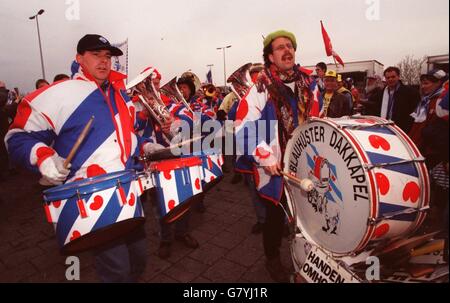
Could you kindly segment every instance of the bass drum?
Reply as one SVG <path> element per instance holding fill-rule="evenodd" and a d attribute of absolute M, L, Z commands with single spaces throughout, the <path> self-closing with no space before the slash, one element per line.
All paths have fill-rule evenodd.
<path fill-rule="evenodd" d="M 429 202 L 430 189 L 428 173 L 423 158 L 416 147 L 405 133 L 391 122 L 377 117 L 360 117 L 329 119 L 314 118 L 295 130 L 291 139 L 288 143 L 284 159 L 284 171 L 301 179 L 308 178 L 313 181 L 315 189 L 307 194 L 294 184 L 290 183 L 285 188 L 289 206 L 300 230 L 307 240 L 336 255 L 346 255 L 362 251 L 372 241 L 406 236 L 414 232 L 423 222 Z"/>

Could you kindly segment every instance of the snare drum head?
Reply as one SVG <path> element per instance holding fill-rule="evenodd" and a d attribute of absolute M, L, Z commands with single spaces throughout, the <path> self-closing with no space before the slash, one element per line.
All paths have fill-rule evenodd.
<path fill-rule="evenodd" d="M 118 180 L 123 183 L 127 183 L 136 178 L 136 174 L 134 170 L 124 170 L 126 171 L 121 171 L 109 173 L 93 177 L 75 181 L 71 182 L 48 189 L 43 192 L 44 196 L 44 200 L 48 202 L 51 201 L 60 200 L 68 198 L 73 197 L 77 192 L 81 194 L 87 194 L 91 193 L 108 188 L 116 186 Z"/>
<path fill-rule="evenodd" d="M 299 186 L 288 181 L 286 188 L 290 203 L 296 217 L 298 225 L 307 239 L 328 250 L 341 255 L 352 251 L 360 244 L 366 233 L 370 209 L 369 196 L 370 192 L 365 171 L 355 149 L 351 143 L 337 128 L 323 120 L 318 119 L 297 128 L 287 146 L 284 161 L 285 171 L 301 179 L 308 178 L 314 183 L 315 189 L 308 193 L 301 190 Z"/>

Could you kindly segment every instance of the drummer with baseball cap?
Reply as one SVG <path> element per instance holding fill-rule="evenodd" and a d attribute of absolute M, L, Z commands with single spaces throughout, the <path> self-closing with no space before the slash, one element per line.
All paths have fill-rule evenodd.
<path fill-rule="evenodd" d="M 142 169 L 134 159 L 153 142 L 149 139 L 144 140 L 134 133 L 135 110 L 131 101 L 126 94 L 124 82 L 125 75 L 111 70 L 111 57 L 123 55 L 121 50 L 111 45 L 105 37 L 95 34 L 89 34 L 80 39 L 77 46 L 76 60 L 72 64 L 72 80 L 58 82 L 24 97 L 19 106 L 17 115 L 5 139 L 11 159 L 18 164 L 39 173 L 53 186 L 114 172 Z M 141 225 L 132 232 L 101 245 L 94 250 L 95 267 L 102 282 L 136 282 L 146 265 L 146 248 L 144 227 Z M 77 139 L 92 116 L 95 117 L 88 133 L 74 157 L 70 159 L 70 165 L 65 167 L 64 163 Z M 131 186 L 127 193 L 138 199 L 140 193 Z M 67 230 L 67 234 L 61 236 L 65 239 L 76 239 L 76 235 Z M 109 195 L 97 200 L 107 204 L 113 198 Z"/>

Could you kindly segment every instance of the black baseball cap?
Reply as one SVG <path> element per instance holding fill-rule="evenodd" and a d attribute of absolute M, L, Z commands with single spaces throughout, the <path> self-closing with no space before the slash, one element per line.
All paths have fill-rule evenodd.
<path fill-rule="evenodd" d="M 110 50 L 112 56 L 122 56 L 123 52 L 118 48 L 111 45 L 109 41 L 107 39 L 100 35 L 94 34 L 88 34 L 79 40 L 77 47 L 77 53 L 82 54 L 86 51 L 103 50 Z"/>

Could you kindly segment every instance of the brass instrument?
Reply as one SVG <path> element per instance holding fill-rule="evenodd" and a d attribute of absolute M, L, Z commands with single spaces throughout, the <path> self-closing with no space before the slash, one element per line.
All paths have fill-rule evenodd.
<path fill-rule="evenodd" d="M 251 80 L 250 73 L 250 68 L 254 65 L 251 63 L 247 63 L 239 68 L 233 73 L 228 77 L 227 82 L 231 84 L 231 88 L 236 95 L 240 100 L 244 97 L 249 89 L 253 84 Z"/>
<path fill-rule="evenodd" d="M 193 112 L 189 104 L 185 99 L 179 90 L 177 84 L 177 77 L 175 77 L 163 86 L 160 89 L 162 93 L 177 103 L 183 103 L 186 108 L 192 113 L 194 113 Z"/>
<path fill-rule="evenodd" d="M 171 119 L 171 114 L 162 100 L 159 92 L 155 88 L 151 77 L 153 73 L 154 69 L 152 68 L 145 71 L 140 74 L 127 85 L 127 90 L 131 90 L 131 95 L 138 95 L 138 97 L 143 106 L 146 108 L 158 124 L 162 125 Z M 171 140 L 177 133 L 172 133 L 167 135 L 167 139 Z"/>

